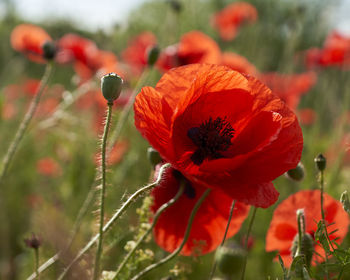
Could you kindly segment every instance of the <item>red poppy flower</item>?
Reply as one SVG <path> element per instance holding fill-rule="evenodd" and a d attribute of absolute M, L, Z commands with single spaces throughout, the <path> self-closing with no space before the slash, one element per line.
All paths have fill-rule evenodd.
<path fill-rule="evenodd" d="M 214 25 L 218 30 L 222 39 L 227 41 L 234 39 L 237 33 L 238 29 L 243 23 L 247 22 L 251 23 L 257 21 L 258 14 L 256 8 L 252 5 L 248 3 L 244 2 L 236 2 L 227 6 L 222 10 L 214 15 Z"/>
<path fill-rule="evenodd" d="M 219 47 L 215 41 L 205 34 L 199 31 L 192 31 L 185 34 L 181 37 L 180 41 L 177 45 L 173 45 L 166 48 L 161 54 L 157 64 L 160 69 L 164 71 L 170 70 L 172 68 L 189 64 L 200 63 L 216 64 L 220 64 L 221 60 L 221 52 Z"/>
<path fill-rule="evenodd" d="M 48 157 L 47 158 L 43 158 L 38 161 L 37 164 L 37 170 L 39 174 L 47 176 L 53 176 L 51 177 L 57 176 L 61 173 L 61 169 L 57 162 L 53 159 Z"/>
<path fill-rule="evenodd" d="M 248 74 L 255 76 L 256 76 L 258 72 L 255 66 L 248 61 L 245 57 L 239 55 L 232 52 L 226 52 L 222 54 L 221 59 L 221 64 L 241 73 Z"/>
<path fill-rule="evenodd" d="M 183 240 L 184 235 L 191 212 L 197 201 L 204 192 L 206 188 L 199 184 L 184 179 L 181 173 L 172 168 L 168 168 L 159 186 L 152 191 L 153 203 L 151 209 L 154 214 L 161 206 L 175 196 L 179 189 L 181 179 L 185 180 L 186 184 L 184 192 L 181 196 L 178 201 L 162 213 L 154 229 L 154 235 L 156 243 L 166 251 L 171 252 L 175 250 Z M 189 238 L 181 252 L 184 255 L 199 255 L 208 253 L 216 249 L 220 244 L 223 238 L 232 202 L 232 198 L 217 190 L 212 190 L 200 207 L 193 222 Z M 248 214 L 249 207 L 242 203 L 236 202 L 234 211 L 227 237 L 230 237 L 237 233 Z"/>
<path fill-rule="evenodd" d="M 223 66 L 194 64 L 172 69 L 163 76 L 155 88 L 144 87 L 137 96 L 134 107 L 135 111 L 135 125 L 141 133 L 161 155 L 165 160 L 169 162 L 189 180 L 213 189 L 219 189 L 231 197 L 245 203 L 261 207 L 268 207 L 277 200 L 278 194 L 271 181 L 290 169 L 295 168 L 300 159 L 303 143 L 301 130 L 296 117 L 277 96 L 273 95 L 267 87 L 253 77 L 243 75 Z"/>
<path fill-rule="evenodd" d="M 299 120 L 301 124 L 306 126 L 310 126 L 314 124 L 317 118 L 317 112 L 314 110 L 310 108 L 299 109 L 298 114 Z"/>
<path fill-rule="evenodd" d="M 293 240 L 298 231 L 296 212 L 299 209 L 304 209 L 306 228 L 306 232 L 313 236 L 317 228 L 317 222 L 321 220 L 320 199 L 320 190 L 308 190 L 306 191 L 300 191 L 292 195 L 285 200 L 275 209 L 269 229 L 267 233 L 266 242 L 266 251 L 279 251 L 285 265 L 289 267 L 292 261 L 291 250 Z M 340 244 L 346 235 L 348 230 L 349 222 L 348 214 L 343 209 L 341 203 L 325 193 L 324 196 L 324 201 L 325 219 L 328 225 L 327 228 L 329 234 L 336 229 L 339 230 L 329 235 L 332 241 L 337 238 L 337 243 Z M 324 257 L 324 250 L 319 244 L 315 243 L 315 252 Z M 321 258 L 314 254 L 313 259 L 314 260 L 313 264 L 315 265 L 315 261 L 322 262 Z"/>
<path fill-rule="evenodd" d="M 305 61 L 308 68 L 320 66 L 324 67 L 329 66 L 341 66 L 350 67 L 350 37 L 347 37 L 341 34 L 336 31 L 334 31 L 328 35 L 325 41 L 323 49 L 313 48 L 306 52 L 306 56 Z"/>
<path fill-rule="evenodd" d="M 17 51 L 24 53 L 29 59 L 35 62 L 42 63 L 44 62 L 42 46 L 46 41 L 52 41 L 51 37 L 40 27 L 30 24 L 20 24 L 14 28 L 11 34 L 11 44 L 13 48 Z"/>
<path fill-rule="evenodd" d="M 291 109 L 295 111 L 300 101 L 301 96 L 305 94 L 313 87 L 317 80 L 317 75 L 313 72 L 307 72 L 300 74 L 286 74 L 270 73 L 260 74 L 259 77 L 267 86 L 287 104 Z"/>
<path fill-rule="evenodd" d="M 128 43 L 128 47 L 123 51 L 122 56 L 123 60 L 131 66 L 133 71 L 138 75 L 147 64 L 147 50 L 156 45 L 157 44 L 157 40 L 154 34 L 150 32 L 143 32 L 133 39 Z"/>

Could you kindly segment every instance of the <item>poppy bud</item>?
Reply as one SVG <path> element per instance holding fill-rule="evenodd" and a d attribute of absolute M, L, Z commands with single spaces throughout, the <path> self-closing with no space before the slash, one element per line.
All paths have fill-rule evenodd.
<path fill-rule="evenodd" d="M 147 155 L 148 159 L 154 168 L 157 164 L 161 163 L 162 159 L 159 153 L 154 148 L 150 147 L 147 150 Z"/>
<path fill-rule="evenodd" d="M 242 248 L 236 245 L 237 246 L 229 247 L 220 247 L 217 251 L 215 256 L 219 270 L 224 274 L 227 275 L 233 275 L 240 272 L 243 266 L 244 262 L 247 252 Z"/>
<path fill-rule="evenodd" d="M 296 168 L 288 170 L 286 173 L 286 176 L 292 180 L 299 182 L 300 181 L 304 178 L 304 175 L 305 173 L 303 164 L 300 162 L 299 162 Z"/>
<path fill-rule="evenodd" d="M 321 171 L 325 170 L 326 166 L 326 158 L 321 154 L 319 154 L 314 160 L 317 168 L 320 172 Z"/>
<path fill-rule="evenodd" d="M 147 50 L 147 62 L 149 66 L 153 66 L 157 61 L 160 53 L 160 50 L 158 46 L 156 45 L 151 47 Z"/>
<path fill-rule="evenodd" d="M 101 78 L 101 87 L 102 93 L 105 99 L 107 100 L 108 104 L 113 104 L 114 100 L 116 100 L 120 95 L 122 87 L 123 82 L 122 78 L 118 75 L 114 73 L 110 73 L 105 75 Z"/>
<path fill-rule="evenodd" d="M 33 233 L 31 238 L 25 238 L 24 241 L 27 247 L 37 250 L 41 245 L 41 240 Z"/>
<path fill-rule="evenodd" d="M 42 46 L 43 53 L 43 57 L 47 60 L 51 60 L 55 57 L 57 50 L 57 49 L 55 45 L 52 41 L 46 41 Z"/>
<path fill-rule="evenodd" d="M 350 202 L 349 197 L 347 191 L 344 191 L 341 195 L 340 202 L 342 203 L 344 211 L 345 210 L 350 216 Z"/>
<path fill-rule="evenodd" d="M 168 1 L 172 9 L 177 13 L 181 12 L 182 8 L 182 6 L 180 2 L 181 1 L 175 0 L 170 0 Z"/>
<path fill-rule="evenodd" d="M 303 255 L 305 256 L 305 263 L 308 269 L 310 267 L 312 258 L 314 251 L 314 242 L 312 237 L 309 233 L 305 233 L 302 237 L 300 249 L 300 252 L 297 252 L 299 239 L 299 234 L 296 234 L 293 241 L 291 250 L 292 254 L 293 259 L 294 258 L 298 256 Z"/>

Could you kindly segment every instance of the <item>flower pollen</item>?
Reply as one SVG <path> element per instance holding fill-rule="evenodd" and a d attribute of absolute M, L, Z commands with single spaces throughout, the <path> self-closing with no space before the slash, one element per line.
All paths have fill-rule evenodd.
<path fill-rule="evenodd" d="M 231 144 L 231 140 L 234 135 L 234 130 L 229 122 L 225 118 L 217 117 L 214 121 L 211 116 L 207 121 L 203 122 L 199 127 L 194 127 L 189 129 L 187 133 L 188 136 L 198 148 L 191 157 L 191 159 L 195 165 L 200 165 L 206 158 L 211 159 L 216 159 L 224 157 L 220 152 L 225 151 L 229 148 Z"/>

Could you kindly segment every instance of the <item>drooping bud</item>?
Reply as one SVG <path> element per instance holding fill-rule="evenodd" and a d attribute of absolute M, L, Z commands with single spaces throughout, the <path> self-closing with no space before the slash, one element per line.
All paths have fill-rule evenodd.
<path fill-rule="evenodd" d="M 55 55 L 56 55 L 57 49 L 54 43 L 55 42 L 50 41 L 46 41 L 42 46 L 43 53 L 43 57 L 47 60 L 51 60 L 54 59 Z"/>
<path fill-rule="evenodd" d="M 111 73 L 104 75 L 101 79 L 101 87 L 102 93 L 105 99 L 107 100 L 108 104 L 113 104 L 113 103 L 120 95 L 123 83 L 123 81 L 121 77 L 115 73 Z"/>
<path fill-rule="evenodd" d="M 321 154 L 319 154 L 314 160 L 317 168 L 320 172 L 321 171 L 325 170 L 326 166 L 326 158 Z"/>
<path fill-rule="evenodd" d="M 236 274 L 241 272 L 247 253 L 242 247 L 236 245 L 230 247 L 226 246 L 224 247 L 220 247 L 217 251 L 215 257 L 217 262 L 218 268 L 223 274 L 227 275 L 227 276 Z"/>
<path fill-rule="evenodd" d="M 341 204 L 342 202 L 343 208 L 350 216 L 350 202 L 349 197 L 347 191 L 344 191 L 341 195 L 340 200 Z"/>
<path fill-rule="evenodd" d="M 154 148 L 150 147 L 147 150 L 147 155 L 148 159 L 154 168 L 157 164 L 158 164 L 162 162 L 162 159 L 158 151 L 157 152 Z"/>
<path fill-rule="evenodd" d="M 286 173 L 286 176 L 292 180 L 299 182 L 300 181 L 304 178 L 304 175 L 305 173 L 303 164 L 300 162 L 299 162 L 296 168 L 288 170 Z"/>
<path fill-rule="evenodd" d="M 149 66 L 153 66 L 157 61 L 160 53 L 160 50 L 158 46 L 156 45 L 151 47 L 147 50 L 147 62 Z"/>
<path fill-rule="evenodd" d="M 32 232 L 32 237 L 28 238 L 25 238 L 24 241 L 27 247 L 37 250 L 41 245 L 41 241 L 40 238 L 33 233 Z"/>

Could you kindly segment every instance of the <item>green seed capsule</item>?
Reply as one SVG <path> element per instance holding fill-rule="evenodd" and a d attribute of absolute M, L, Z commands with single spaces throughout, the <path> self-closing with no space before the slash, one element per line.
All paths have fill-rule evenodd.
<path fill-rule="evenodd" d="M 295 169 L 290 169 L 290 170 L 286 172 L 287 177 L 295 181 L 301 181 L 304 177 L 304 175 L 305 173 L 303 164 L 300 161 Z"/>
<path fill-rule="evenodd" d="M 319 154 L 314 160 L 317 168 L 320 172 L 321 171 L 325 170 L 326 166 L 326 158 L 321 154 Z"/>
<path fill-rule="evenodd" d="M 109 104 L 113 104 L 113 103 L 120 95 L 123 83 L 123 82 L 122 78 L 118 75 L 114 73 L 110 73 L 105 75 L 101 78 L 101 86 L 102 94 Z"/>
<path fill-rule="evenodd" d="M 55 55 L 56 55 L 57 49 L 55 45 L 52 41 L 46 41 L 42 46 L 43 54 L 43 56 L 46 60 L 50 60 L 54 59 Z"/>
<path fill-rule="evenodd" d="M 147 62 L 149 66 L 153 66 L 157 61 L 160 53 L 160 50 L 158 46 L 154 46 L 150 48 L 147 52 Z"/>
<path fill-rule="evenodd" d="M 244 262 L 247 253 L 246 252 L 243 248 L 236 246 L 232 247 L 222 247 L 217 250 L 216 255 L 216 259 L 218 267 L 219 270 L 224 274 L 228 276 L 229 275 L 233 275 L 241 272 Z"/>

